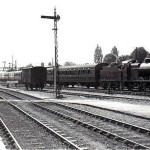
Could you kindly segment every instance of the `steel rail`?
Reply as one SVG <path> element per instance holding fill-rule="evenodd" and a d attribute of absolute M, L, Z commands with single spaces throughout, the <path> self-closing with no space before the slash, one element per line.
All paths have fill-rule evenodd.
<path fill-rule="evenodd" d="M 91 116 L 99 119 L 105 122 L 108 122 L 113 124 L 118 125 L 122 127 L 124 127 L 128 129 L 130 129 L 136 131 L 140 133 L 146 133 L 146 135 L 150 135 L 150 130 L 142 127 L 137 126 L 132 124 L 126 123 L 122 121 L 116 120 L 118 119 L 113 119 L 105 116 L 94 114 L 90 112 L 83 110 L 79 109 L 69 106 L 64 105 L 59 103 L 53 102 L 48 102 L 59 106 L 60 106 L 64 108 L 65 108 L 78 112 L 85 114 L 89 116 Z"/>
<path fill-rule="evenodd" d="M 84 148 L 78 146 L 69 140 L 58 133 L 52 129 L 41 122 L 40 121 L 29 114 L 21 109 L 17 106 L 10 102 L 7 102 L 14 107 L 16 109 L 22 113 L 35 122 L 45 129 L 47 130 L 45 131 L 48 131 L 57 137 L 64 142 L 64 144 L 68 145 L 68 147 L 79 150 L 83 150 Z"/>
<path fill-rule="evenodd" d="M 81 91 L 84 92 L 88 92 L 89 94 L 93 92 L 94 93 L 95 93 L 95 98 L 99 98 L 96 94 L 105 93 L 106 94 L 124 94 L 131 95 L 132 92 L 132 95 L 136 95 L 149 96 L 150 94 L 150 92 L 149 91 L 145 93 L 146 92 L 142 92 L 130 91 L 116 91 L 112 90 L 108 91 L 108 90 L 97 89 L 93 89 L 79 88 L 74 88 L 71 87 L 67 88 L 61 89 L 63 90 L 61 91 L 65 93 L 65 89 L 67 93 L 68 90 L 72 91 L 81 92 Z M 123 98 L 121 96 L 117 96 L 119 98 Z M 74 95 L 72 94 L 68 93 L 68 95 L 71 94 L 69 95 Z M 127 98 L 125 99 L 129 99 L 131 98 Z M 84 95 L 87 96 L 88 98 L 88 95 Z M 111 96 L 113 95 L 109 95 Z M 107 96 L 106 97 L 107 99 Z"/>
<path fill-rule="evenodd" d="M 45 110 L 61 117 L 70 121 L 72 121 L 72 122 L 87 128 L 95 132 L 97 132 L 109 138 L 116 139 L 114 140 L 119 141 L 131 147 L 136 149 L 138 148 L 150 150 L 150 148 L 148 147 L 133 141 L 125 138 L 116 134 L 110 132 L 99 128 L 90 124 L 79 120 L 73 117 L 71 117 L 67 115 L 65 115 L 61 113 L 48 108 L 47 108 L 35 103 L 32 103 L 36 106 Z"/>
<path fill-rule="evenodd" d="M 118 113 L 127 115 L 139 118 L 143 119 L 150 120 L 150 117 L 142 116 L 138 116 L 140 115 L 133 114 L 126 112 L 121 111 L 119 110 L 115 110 L 111 109 L 98 106 L 96 106 L 88 104 L 83 104 L 86 106 L 90 106 L 91 107 L 100 109 L 109 111 Z M 74 103 L 77 104 L 78 106 L 78 103 Z M 79 105 L 80 105 L 80 104 L 79 103 Z"/>
<path fill-rule="evenodd" d="M 14 95 L 17 94 L 24 95 L 25 96 L 36 99 L 41 100 L 41 98 L 34 96 L 24 93 L 22 93 L 15 91 L 9 90 L 9 94 L 11 92 L 12 95 L 20 97 L 20 100 L 22 98 L 23 99 L 25 99 L 21 97 L 18 95 Z"/>
<path fill-rule="evenodd" d="M 14 149 L 15 148 L 17 150 L 22 150 L 21 146 L 19 144 L 13 135 L 10 131 L 9 129 L 1 118 L 0 119 L 0 125 L 2 129 L 3 129 L 5 133 L 7 138 L 8 138 L 10 142 Z"/>
<path fill-rule="evenodd" d="M 32 96 L 24 93 L 20 93 L 16 91 L 12 91 L 10 90 L 8 91 L 0 91 L 0 92 L 4 92 L 2 93 L 8 94 L 12 96 L 21 100 L 25 100 L 25 98 L 21 96 L 21 95 L 25 96 L 36 99 L 40 99 L 40 100 L 42 99 L 34 96 Z M 4 96 L 3 99 L 5 99 Z"/>
<path fill-rule="evenodd" d="M 0 91 L 6 94 L 10 95 L 21 100 L 22 99 L 24 99 L 19 96 L 13 94 L 7 91 Z M 4 97 L 3 95 L 3 99 L 6 99 Z"/>

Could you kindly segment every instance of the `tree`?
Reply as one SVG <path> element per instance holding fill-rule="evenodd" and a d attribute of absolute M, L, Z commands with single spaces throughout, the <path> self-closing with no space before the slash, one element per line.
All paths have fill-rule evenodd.
<path fill-rule="evenodd" d="M 71 62 L 66 62 L 65 61 L 64 66 L 70 66 L 77 65 L 75 63 Z"/>
<path fill-rule="evenodd" d="M 117 46 L 114 46 L 111 51 L 111 53 L 117 56 L 118 56 L 119 52 L 116 47 Z"/>
<path fill-rule="evenodd" d="M 136 47 L 132 53 L 131 52 L 130 58 L 132 58 L 136 60 L 138 62 L 142 63 L 149 53 L 142 47 Z"/>
<path fill-rule="evenodd" d="M 94 62 L 97 63 L 101 63 L 103 58 L 102 50 L 101 49 L 98 45 L 97 43 L 97 46 L 95 50 L 94 57 Z"/>
<path fill-rule="evenodd" d="M 121 55 L 119 58 L 120 62 L 124 61 L 129 59 L 130 56 L 128 55 Z"/>
<path fill-rule="evenodd" d="M 148 52 L 147 51 L 147 56 L 145 57 L 150 58 L 150 53 Z"/>
<path fill-rule="evenodd" d="M 27 68 L 32 67 L 34 66 L 30 63 L 31 64 L 26 65 Z"/>
<path fill-rule="evenodd" d="M 44 67 L 44 62 L 41 62 L 41 66 Z"/>
<path fill-rule="evenodd" d="M 111 53 L 109 54 L 107 54 L 104 58 L 103 62 L 106 63 L 111 64 L 113 62 L 119 62 L 119 60 L 117 56 Z"/>
<path fill-rule="evenodd" d="M 52 66 L 51 62 L 49 62 L 48 65 L 50 68 Z"/>

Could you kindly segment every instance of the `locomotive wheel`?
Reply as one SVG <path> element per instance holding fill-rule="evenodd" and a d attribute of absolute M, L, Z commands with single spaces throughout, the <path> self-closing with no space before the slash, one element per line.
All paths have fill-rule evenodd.
<path fill-rule="evenodd" d="M 36 90 L 38 90 L 38 87 L 40 86 L 36 85 Z"/>
<path fill-rule="evenodd" d="M 106 84 L 103 85 L 104 90 L 106 90 L 108 87 L 108 85 Z"/>
<path fill-rule="evenodd" d="M 87 85 L 88 90 L 89 88 L 91 87 Z"/>
<path fill-rule="evenodd" d="M 30 89 L 33 90 L 33 86 L 34 85 L 30 84 Z"/>
<path fill-rule="evenodd" d="M 138 91 L 142 91 L 140 92 L 145 91 L 146 91 L 146 87 L 144 83 L 143 84 L 141 83 L 138 87 Z"/>
<path fill-rule="evenodd" d="M 128 84 L 127 88 L 130 92 L 131 91 L 134 89 L 134 85 L 130 84 Z"/>
<path fill-rule="evenodd" d="M 28 84 L 25 84 L 26 89 L 28 90 Z"/>
<path fill-rule="evenodd" d="M 95 86 L 95 89 L 98 89 L 98 86 Z"/>
<path fill-rule="evenodd" d="M 43 90 L 44 86 L 44 84 L 40 86 L 41 92 Z"/>
<path fill-rule="evenodd" d="M 88 84 L 85 86 L 89 89 L 90 88 L 90 84 Z"/>

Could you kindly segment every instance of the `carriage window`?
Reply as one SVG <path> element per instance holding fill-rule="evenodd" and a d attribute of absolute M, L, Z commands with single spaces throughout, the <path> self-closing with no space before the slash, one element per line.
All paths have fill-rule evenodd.
<path fill-rule="evenodd" d="M 80 70 L 78 70 L 78 75 L 80 75 Z"/>
<path fill-rule="evenodd" d="M 76 74 L 76 70 L 74 68 L 73 73 L 74 76 Z"/>
<path fill-rule="evenodd" d="M 75 75 L 75 70 L 76 69 L 72 70 L 72 75 Z"/>

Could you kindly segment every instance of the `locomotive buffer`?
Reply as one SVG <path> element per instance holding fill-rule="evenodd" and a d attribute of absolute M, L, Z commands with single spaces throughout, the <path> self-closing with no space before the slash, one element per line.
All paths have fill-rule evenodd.
<path fill-rule="evenodd" d="M 43 16 L 42 14 L 41 18 L 48 19 L 53 19 L 54 21 L 54 27 L 53 31 L 54 29 L 54 34 L 55 48 L 55 60 L 54 75 L 54 89 L 56 93 L 56 98 L 60 98 L 63 96 L 61 95 L 60 94 L 60 90 L 59 77 L 59 73 L 58 58 L 58 49 L 57 34 L 57 29 L 58 31 L 57 27 L 57 23 L 60 19 L 60 16 L 58 15 L 56 15 L 56 8 L 54 8 L 54 16 Z"/>

